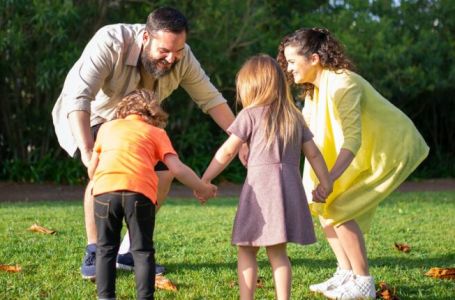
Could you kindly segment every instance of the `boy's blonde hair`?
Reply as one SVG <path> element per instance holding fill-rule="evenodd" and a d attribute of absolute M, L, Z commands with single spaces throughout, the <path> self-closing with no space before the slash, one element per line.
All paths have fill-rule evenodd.
<path fill-rule="evenodd" d="M 161 108 L 157 99 L 155 93 L 147 89 L 138 89 L 133 91 L 124 97 L 121 102 L 117 105 L 116 116 L 117 119 L 123 119 L 129 115 L 136 114 L 142 116 L 145 121 L 150 124 L 157 127 L 163 128 L 166 126 L 168 118 L 168 114 Z"/>
<path fill-rule="evenodd" d="M 276 60 L 267 55 L 258 55 L 252 57 L 246 61 L 238 73 L 236 79 L 237 103 L 241 103 L 244 108 L 258 106 L 271 105 L 265 116 L 266 136 L 266 147 L 269 147 L 277 135 L 286 144 L 296 141 L 298 134 L 297 126 L 304 124 L 303 117 L 298 108 L 296 107 L 284 74 Z"/>

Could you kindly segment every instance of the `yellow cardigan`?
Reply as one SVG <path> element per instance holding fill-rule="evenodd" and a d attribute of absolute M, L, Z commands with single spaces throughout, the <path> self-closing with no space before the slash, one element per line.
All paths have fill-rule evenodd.
<path fill-rule="evenodd" d="M 362 77 L 352 71 L 338 71 L 322 70 L 319 88 L 315 87 L 313 98 L 305 101 L 303 115 L 330 170 L 334 164 L 341 148 L 350 150 L 355 156 L 351 164 L 334 184 L 334 189 L 325 204 L 313 203 L 311 193 L 318 181 L 308 162 L 304 163 L 303 182 L 310 208 L 314 215 L 320 215 L 336 226 L 354 218 L 364 232 L 368 231 L 374 211 L 379 203 L 403 182 L 428 154 L 429 148 L 411 120 L 402 112 L 383 97 Z"/>

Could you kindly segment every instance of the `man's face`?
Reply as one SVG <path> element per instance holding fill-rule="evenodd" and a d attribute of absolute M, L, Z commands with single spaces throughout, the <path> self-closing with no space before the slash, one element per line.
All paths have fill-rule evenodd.
<path fill-rule="evenodd" d="M 186 32 L 176 33 L 161 30 L 152 33 L 144 32 L 143 41 L 143 49 L 141 55 L 141 62 L 147 72 L 156 78 L 158 78 L 170 72 L 173 66 L 183 57 L 183 53 L 186 40 Z"/>

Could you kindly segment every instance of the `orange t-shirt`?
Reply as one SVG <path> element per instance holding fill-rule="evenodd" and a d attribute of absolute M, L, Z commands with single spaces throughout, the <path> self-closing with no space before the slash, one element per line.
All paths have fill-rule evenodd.
<path fill-rule="evenodd" d="M 99 155 L 99 162 L 94 175 L 94 179 L 93 195 L 122 190 L 127 190 L 143 194 L 156 204 L 158 179 L 156 174 L 154 168 L 158 161 L 163 161 L 166 154 L 176 154 L 171 143 L 169 138 L 164 130 L 146 123 L 139 115 L 130 115 L 123 119 L 118 119 L 107 122 L 100 127 L 95 144 L 94 149 Z"/>

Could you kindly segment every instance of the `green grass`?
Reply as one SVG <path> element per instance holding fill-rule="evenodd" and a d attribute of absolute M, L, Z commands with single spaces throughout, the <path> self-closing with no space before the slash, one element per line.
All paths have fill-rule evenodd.
<path fill-rule="evenodd" d="M 0 272 L 0 299 L 96 299 L 96 288 L 93 283 L 81 279 L 79 269 L 84 249 L 85 237 L 82 206 L 80 202 L 43 202 L 29 203 L 0 203 L 0 264 L 19 264 L 24 270 L 19 273 Z M 371 233 L 367 238 L 367 245 L 371 270 L 377 281 L 383 280 L 396 289 L 400 299 L 455 299 L 455 281 L 432 279 L 423 274 L 431 267 L 455 267 L 455 192 L 435 193 L 395 193 L 382 203 L 375 216 Z M 155 234 L 157 260 L 167 267 L 168 277 L 178 285 L 178 292 L 156 291 L 156 299 L 238 299 L 238 286 L 231 287 L 231 282 L 236 282 L 236 249 L 230 245 L 231 227 L 237 204 L 236 199 L 216 199 L 202 207 L 194 200 L 169 200 L 159 213 Z M 316 244 L 304 247 L 292 244 L 288 247 L 293 267 L 292 299 L 324 299 L 310 293 L 308 287 L 310 283 L 322 281 L 334 271 L 335 261 L 326 242 L 322 237 L 320 227 L 316 225 L 319 240 Z M 263 249 L 259 253 L 260 274 L 266 286 L 257 290 L 256 299 L 274 299 L 274 293 L 270 267 Z M 127 272 L 118 272 L 117 299 L 133 299 L 135 295 L 134 276 Z M 34 222 L 57 231 L 56 235 L 47 235 L 32 233 L 26 230 Z M 408 255 L 394 249 L 394 242 L 406 242 L 413 248 Z"/>

